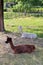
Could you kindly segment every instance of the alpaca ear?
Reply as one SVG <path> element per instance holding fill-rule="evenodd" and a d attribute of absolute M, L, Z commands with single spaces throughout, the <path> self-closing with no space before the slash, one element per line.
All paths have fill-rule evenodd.
<path fill-rule="evenodd" d="M 13 39 L 11 37 L 7 36 L 7 38 Z"/>

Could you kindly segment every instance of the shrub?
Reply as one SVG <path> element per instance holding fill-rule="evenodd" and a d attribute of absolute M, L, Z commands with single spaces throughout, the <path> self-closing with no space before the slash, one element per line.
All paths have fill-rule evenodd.
<path fill-rule="evenodd" d="M 4 8 L 4 12 L 7 12 L 7 8 Z"/>

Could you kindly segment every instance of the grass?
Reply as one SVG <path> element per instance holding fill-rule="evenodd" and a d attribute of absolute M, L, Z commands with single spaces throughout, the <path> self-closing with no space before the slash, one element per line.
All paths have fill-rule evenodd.
<path fill-rule="evenodd" d="M 3 59 L 2 62 L 0 62 L 1 65 L 43 65 L 43 58 L 42 53 L 43 55 L 42 51 L 41 53 L 39 52 L 34 53 L 36 54 L 19 54 L 15 55 L 17 54 L 12 55 L 8 54 L 2 55 L 5 57 L 1 59 Z"/>
<path fill-rule="evenodd" d="M 13 36 L 15 36 L 15 35 L 10 34 L 13 37 L 14 46 L 16 44 L 18 45 L 18 44 L 30 44 L 30 43 L 33 44 L 34 43 L 35 46 L 36 46 L 36 50 L 32 53 L 31 54 L 28 54 L 28 53 L 22 53 L 22 54 L 13 54 L 12 50 L 11 49 L 8 43 L 8 45 L 5 44 L 5 36 L 6 34 L 4 34 L 2 33 L 0 34 L 0 65 L 43 65 L 43 39 L 32 39 L 32 40 L 31 39 L 22 39 L 20 37 L 17 37 L 15 40 Z M 7 35 L 9 35 L 9 33 L 7 33 Z M 5 50 L 5 53 L 4 53 Z M 3 45 L 5 45 L 3 46 Z M 1 44 L 2 43 L 2 44 Z M 3 52 L 2 51 L 3 51 Z M 2 53 L 1 53 L 2 52 Z"/>
<path fill-rule="evenodd" d="M 6 54 L 1 54 L 0 57 L 0 65 L 43 65 L 43 48 L 42 47 L 38 45 L 36 48 L 35 52 L 34 52 L 30 54 L 26 53 L 18 54 L 14 54 L 10 52 L 11 48 L 6 48 L 9 49 L 9 52 L 4 53 Z M 25 43 L 25 40 L 26 40 L 27 43 L 27 40 L 25 39 L 24 39 L 23 38 L 21 45 L 23 42 L 23 40 L 24 40 Z M 17 39 L 15 43 L 18 43 L 18 41 L 20 42 L 20 40 L 18 40 Z M 39 43 L 40 45 L 41 41 L 40 44 L 38 41 L 37 45 Z M 36 39 L 36 41 L 37 41 L 37 40 Z"/>
<path fill-rule="evenodd" d="M 43 17 L 27 17 L 21 18 L 23 17 L 18 17 L 16 18 L 8 19 L 4 19 L 5 28 L 7 31 L 16 32 L 20 32 L 18 30 L 18 26 L 22 25 L 21 26 L 23 27 L 23 31 L 27 32 L 36 33 L 39 37 L 43 38 Z"/>
<path fill-rule="evenodd" d="M 0 65 L 43 65 L 43 47 L 42 49 L 43 45 L 43 39 L 42 40 L 40 39 L 41 40 L 36 39 L 32 41 L 35 41 L 32 43 L 36 43 L 34 44 L 38 47 L 36 47 L 36 51 L 30 54 L 25 53 L 27 54 L 14 54 L 14 56 L 11 52 L 10 54 L 10 51 L 7 53 L 3 55 L 0 55 Z M 21 17 L 23 18 L 19 17 L 21 18 L 18 17 L 16 18 L 8 19 L 4 19 L 5 30 L 6 28 L 7 31 L 16 32 L 20 32 L 18 31 L 18 27 L 20 24 L 23 28 L 23 31 L 36 33 L 39 37 L 43 38 L 43 21 L 43 17 L 23 17 L 25 18 Z M 17 40 L 19 39 L 14 39 L 15 44 L 17 44 L 21 42 L 23 42 L 20 44 L 26 43 L 27 45 L 27 41 L 26 40 L 30 41 L 27 39 L 19 40 L 21 39 Z M 28 43 L 30 43 L 29 41 Z M 41 44 L 42 44 L 42 45 L 41 46 Z"/>

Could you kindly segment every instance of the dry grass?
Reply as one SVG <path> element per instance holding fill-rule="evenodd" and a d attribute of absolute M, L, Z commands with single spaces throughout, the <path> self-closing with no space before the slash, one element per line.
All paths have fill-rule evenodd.
<path fill-rule="evenodd" d="M 43 65 L 43 38 L 33 39 L 24 39 L 20 38 L 20 35 L 16 33 L 15 34 L 13 33 L 14 34 L 10 33 L 6 34 L 4 33 L 0 33 L 0 65 Z M 30 54 L 24 53 L 26 54 L 13 54 L 13 53 L 8 43 L 8 45 L 5 44 L 6 36 L 8 35 L 12 37 L 13 37 L 13 41 L 15 45 L 20 44 L 34 44 L 36 46 L 36 50 L 32 53 Z"/>

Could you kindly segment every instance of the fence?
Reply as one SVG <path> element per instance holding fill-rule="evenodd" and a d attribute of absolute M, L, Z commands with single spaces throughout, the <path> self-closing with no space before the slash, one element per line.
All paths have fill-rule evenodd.
<path fill-rule="evenodd" d="M 4 18 L 7 19 L 19 17 L 23 17 L 28 16 L 26 17 L 34 16 L 38 17 L 39 16 L 43 16 L 43 11 L 41 12 L 32 12 L 26 13 L 22 12 L 24 13 L 18 12 L 4 12 Z"/>

